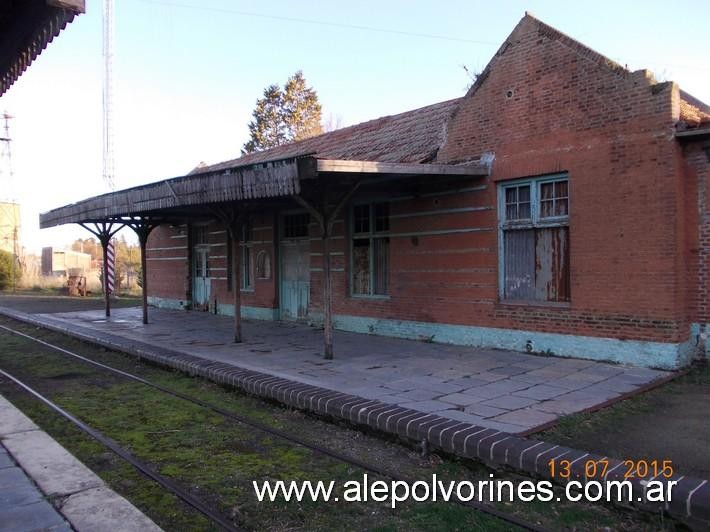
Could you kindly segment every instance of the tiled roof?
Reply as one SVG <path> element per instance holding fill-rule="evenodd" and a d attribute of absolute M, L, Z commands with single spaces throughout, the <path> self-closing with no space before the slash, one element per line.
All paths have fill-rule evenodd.
<path fill-rule="evenodd" d="M 306 155 L 311 155 L 324 159 L 339 159 L 402 163 L 418 163 L 431 161 L 444 139 L 446 121 L 461 100 L 457 98 L 395 115 L 387 116 L 330 132 L 304 140 L 245 155 L 239 158 L 200 168 L 200 172 L 205 172 Z"/>
<path fill-rule="evenodd" d="M 692 128 L 707 124 L 710 124 L 710 106 L 709 106 L 686 92 L 681 91 L 680 114 L 680 121 L 683 123 L 681 127 L 687 127 Z"/>

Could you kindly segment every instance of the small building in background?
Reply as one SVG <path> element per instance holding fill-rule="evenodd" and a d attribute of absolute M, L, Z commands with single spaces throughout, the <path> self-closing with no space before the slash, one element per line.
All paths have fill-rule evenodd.
<path fill-rule="evenodd" d="M 0 11 L 0 48 L 4 53 L 0 62 L 0 96 L 4 94 L 48 45 L 76 16 L 85 12 L 85 0 L 11 0 L 3 2 Z"/>
<path fill-rule="evenodd" d="M 41 264 L 42 266 L 42 275 L 47 276 L 63 277 L 74 276 L 85 276 L 91 269 L 91 255 L 71 250 L 61 249 L 56 249 L 52 247 L 43 247 L 42 252 Z"/>

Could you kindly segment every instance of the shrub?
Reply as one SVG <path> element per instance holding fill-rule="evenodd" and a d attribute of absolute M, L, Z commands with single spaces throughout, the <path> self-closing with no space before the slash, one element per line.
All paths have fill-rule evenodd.
<path fill-rule="evenodd" d="M 12 287 L 13 283 L 12 279 L 13 267 L 13 260 L 15 263 L 14 267 L 15 283 L 17 285 L 22 275 L 21 265 L 17 259 L 10 253 L 0 249 L 0 290 L 6 289 Z"/>

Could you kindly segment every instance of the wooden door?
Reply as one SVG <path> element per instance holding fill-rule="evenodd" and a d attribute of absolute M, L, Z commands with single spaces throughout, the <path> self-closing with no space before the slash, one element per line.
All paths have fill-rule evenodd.
<path fill-rule="evenodd" d="M 193 288 L 192 292 L 193 296 L 193 308 L 200 310 L 209 310 L 209 304 L 211 285 L 209 261 L 209 247 L 203 246 L 195 246 L 193 256 L 193 270 L 192 274 Z"/>
<path fill-rule="evenodd" d="M 280 319 L 293 320 L 305 319 L 308 311 L 310 288 L 310 246 L 308 240 L 282 240 L 280 248 L 281 263 L 280 302 Z"/>

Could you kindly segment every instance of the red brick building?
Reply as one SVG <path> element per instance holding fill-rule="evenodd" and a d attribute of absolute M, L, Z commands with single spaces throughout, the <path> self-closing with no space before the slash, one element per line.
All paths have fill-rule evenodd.
<path fill-rule="evenodd" d="M 263 319 L 300 319 L 317 323 L 323 320 L 324 269 L 329 267 L 335 328 L 441 342 L 489 346 L 607 360 L 657 367 L 679 367 L 707 351 L 705 329 L 710 320 L 710 270 L 710 108 L 679 89 L 674 82 L 657 82 L 647 70 L 632 72 L 526 14 L 463 98 L 379 119 L 198 170 L 196 174 L 138 190 L 146 198 L 128 209 L 120 192 L 43 214 L 42 226 L 149 213 L 167 220 L 150 234 L 147 247 L 149 297 L 153 305 L 234 313 L 234 289 L 239 289 L 244 317 Z M 233 245 L 223 224 L 175 190 L 175 186 L 207 190 L 214 179 L 240 172 L 272 172 L 296 164 L 297 181 L 267 181 L 240 174 L 241 219 L 238 287 L 232 286 Z M 342 203 L 327 239 L 323 238 L 312 202 L 323 190 L 331 190 L 330 203 Z M 221 201 L 219 194 L 200 201 L 202 206 Z M 326 241 L 330 250 L 329 266 L 322 260 Z M 252 191 L 265 191 L 259 201 Z"/>

